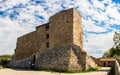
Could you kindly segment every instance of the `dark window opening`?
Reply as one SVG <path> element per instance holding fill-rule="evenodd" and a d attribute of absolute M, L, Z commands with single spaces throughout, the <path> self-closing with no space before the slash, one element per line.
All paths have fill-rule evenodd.
<path fill-rule="evenodd" d="M 103 67 L 107 67 L 105 61 L 103 65 L 105 66 Z"/>
<path fill-rule="evenodd" d="M 49 42 L 47 42 L 46 45 L 47 48 L 49 48 Z"/>
<path fill-rule="evenodd" d="M 36 60 L 36 56 L 34 54 L 33 58 L 33 62 L 34 64 Z"/>
<path fill-rule="evenodd" d="M 46 25 L 46 30 L 50 29 L 49 28 L 49 25 Z"/>
<path fill-rule="evenodd" d="M 46 39 L 49 39 L 49 34 L 46 34 Z"/>

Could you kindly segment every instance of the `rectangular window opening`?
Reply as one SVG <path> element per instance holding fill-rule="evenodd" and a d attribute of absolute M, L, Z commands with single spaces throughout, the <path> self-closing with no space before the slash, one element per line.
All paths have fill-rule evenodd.
<path fill-rule="evenodd" d="M 49 42 L 47 42 L 46 45 L 47 48 L 49 48 Z"/>
<path fill-rule="evenodd" d="M 46 39 L 49 39 L 49 34 L 46 34 Z"/>
<path fill-rule="evenodd" d="M 50 29 L 49 28 L 49 25 L 46 25 L 46 30 Z"/>

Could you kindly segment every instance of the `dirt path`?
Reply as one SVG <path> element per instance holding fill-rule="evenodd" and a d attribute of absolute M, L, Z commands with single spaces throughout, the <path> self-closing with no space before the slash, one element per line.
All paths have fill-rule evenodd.
<path fill-rule="evenodd" d="M 107 75 L 108 71 L 109 73 L 110 68 L 104 67 L 102 68 L 97 71 L 88 73 L 83 73 L 79 75 Z"/>
<path fill-rule="evenodd" d="M 67 75 L 69 74 L 60 73 L 56 73 L 52 72 L 54 73 L 42 71 L 28 71 L 22 70 L 8 69 L 1 69 L 0 71 L 0 75 Z M 94 72 L 82 73 L 73 73 L 69 75 L 107 75 L 107 71 L 108 72 L 110 68 L 104 68 L 106 67 L 102 68 L 99 70 Z"/>

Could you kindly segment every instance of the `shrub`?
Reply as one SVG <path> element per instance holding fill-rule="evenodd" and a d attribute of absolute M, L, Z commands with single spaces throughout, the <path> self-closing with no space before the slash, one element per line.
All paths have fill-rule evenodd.
<path fill-rule="evenodd" d="M 0 56 L 0 65 L 4 66 L 2 67 L 7 67 L 8 62 L 10 61 L 12 56 L 10 55 L 4 55 Z"/>
<path fill-rule="evenodd" d="M 115 68 L 113 66 L 108 73 L 107 75 L 115 75 Z"/>
<path fill-rule="evenodd" d="M 45 70 L 43 71 L 50 72 L 54 72 L 65 73 L 69 73 L 67 74 L 74 73 L 84 73 L 89 72 L 96 71 L 100 68 L 97 67 L 93 67 L 95 68 L 90 68 L 89 70 L 85 70 L 77 71 L 64 71 L 66 72 L 60 71 L 49 70 Z"/>

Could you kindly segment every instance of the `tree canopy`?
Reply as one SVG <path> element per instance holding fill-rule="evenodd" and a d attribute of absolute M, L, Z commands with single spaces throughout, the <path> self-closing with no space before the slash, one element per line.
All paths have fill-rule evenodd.
<path fill-rule="evenodd" d="M 118 60 L 118 61 L 120 65 L 120 48 L 117 46 L 118 47 L 114 48 L 113 47 L 109 50 L 104 53 L 103 57 L 108 58 L 114 58 Z"/>

